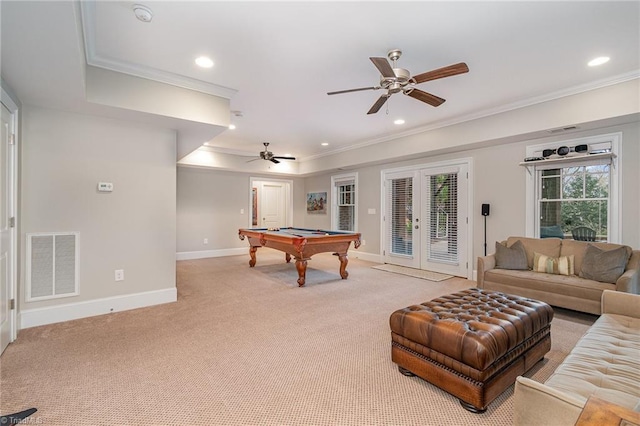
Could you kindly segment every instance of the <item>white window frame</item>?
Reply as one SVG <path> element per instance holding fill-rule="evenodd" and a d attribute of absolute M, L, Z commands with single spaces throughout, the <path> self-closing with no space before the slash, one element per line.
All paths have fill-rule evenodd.
<path fill-rule="evenodd" d="M 338 222 L 339 224 L 338 215 L 338 200 L 339 196 L 337 187 L 341 182 L 354 181 L 354 228 L 353 232 L 358 232 L 358 179 L 358 172 L 352 172 L 354 173 L 349 173 L 331 176 L 331 229 L 337 230 Z"/>
<path fill-rule="evenodd" d="M 622 133 L 605 134 L 568 140 L 550 142 L 542 144 L 526 146 L 526 157 L 535 157 L 543 150 L 566 146 L 572 147 L 577 145 L 586 144 L 592 147 L 596 145 L 610 146 L 611 150 L 610 184 L 609 195 L 610 200 L 609 213 L 608 242 L 620 243 L 622 235 L 622 208 L 621 204 L 622 196 L 622 171 L 620 162 Z M 526 182 L 526 225 L 525 233 L 527 237 L 539 238 L 539 230 L 537 218 L 539 217 L 539 206 L 537 201 L 538 187 L 538 170 L 550 168 L 552 163 L 545 164 L 544 160 L 527 165 Z M 557 168 L 570 167 L 574 159 L 576 163 L 583 163 L 589 160 L 588 154 L 571 157 L 567 157 L 557 164 Z"/>

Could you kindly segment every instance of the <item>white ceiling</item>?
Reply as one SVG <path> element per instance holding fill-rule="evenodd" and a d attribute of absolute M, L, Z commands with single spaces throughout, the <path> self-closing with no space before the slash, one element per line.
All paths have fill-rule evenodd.
<path fill-rule="evenodd" d="M 140 119 L 136 115 L 88 104 L 84 98 L 84 62 L 189 87 L 230 98 L 231 109 L 243 113 L 230 119 L 238 128 L 224 132 L 206 143 L 233 152 L 256 154 L 267 140 L 276 155 L 290 154 L 305 159 L 429 127 L 470 119 L 640 77 L 640 2 L 587 1 L 553 2 L 298 2 L 138 1 L 154 11 L 151 23 L 138 22 L 133 13 L 133 2 L 65 2 L 15 2 L 2 0 L 2 77 L 24 103 Z M 471 72 L 421 84 L 419 88 L 448 100 L 436 108 L 398 93 L 375 115 L 365 114 L 382 91 L 366 91 L 330 96 L 326 92 L 377 85 L 379 74 L 368 57 L 383 57 L 394 47 L 404 51 L 397 65 L 415 74 L 465 61 Z M 193 61 L 200 54 L 213 58 L 214 68 L 200 69 Z M 587 67 L 588 60 L 606 54 L 612 61 L 599 67 Z M 392 124 L 397 117 L 406 120 L 404 127 Z"/>

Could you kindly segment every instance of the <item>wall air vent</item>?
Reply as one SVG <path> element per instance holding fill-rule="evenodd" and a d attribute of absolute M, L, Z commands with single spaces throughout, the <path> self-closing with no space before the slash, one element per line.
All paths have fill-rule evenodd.
<path fill-rule="evenodd" d="M 27 258 L 26 267 L 26 301 L 33 301 L 78 295 L 78 233 L 69 232 L 67 233 L 39 233 L 27 234 L 26 251 Z"/>
<path fill-rule="evenodd" d="M 547 130 L 548 133 L 553 134 L 554 134 L 567 131 L 579 129 L 578 128 L 577 126 L 567 126 L 565 127 Z"/>

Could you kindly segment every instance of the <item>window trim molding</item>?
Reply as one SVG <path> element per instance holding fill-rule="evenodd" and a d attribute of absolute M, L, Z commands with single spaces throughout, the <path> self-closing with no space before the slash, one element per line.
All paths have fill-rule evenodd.
<path fill-rule="evenodd" d="M 590 136 L 576 139 L 547 142 L 542 144 L 530 145 L 526 147 L 526 157 L 531 156 L 543 149 L 561 146 L 573 146 L 581 144 L 611 143 L 610 193 L 610 219 L 608 241 L 612 243 L 620 243 L 622 236 L 622 172 L 621 167 L 623 162 L 619 161 L 621 154 L 622 132 Z M 525 237 L 539 238 L 536 223 L 536 217 L 538 210 L 536 197 L 537 191 L 537 171 L 543 169 L 535 166 L 542 166 L 544 162 L 527 165 L 525 176 L 526 205 L 525 212 Z M 569 157 L 558 165 L 559 169 L 571 164 L 571 158 Z M 589 156 L 575 156 L 575 162 L 581 162 L 588 161 Z"/>
<path fill-rule="evenodd" d="M 358 172 L 351 172 L 338 175 L 331 175 L 331 229 L 337 229 L 338 222 L 337 217 L 338 211 L 338 207 L 337 203 L 338 199 L 337 184 L 346 181 L 353 181 L 355 186 L 354 197 L 354 232 L 359 232 L 358 221 L 358 194 L 359 190 L 358 179 Z"/>

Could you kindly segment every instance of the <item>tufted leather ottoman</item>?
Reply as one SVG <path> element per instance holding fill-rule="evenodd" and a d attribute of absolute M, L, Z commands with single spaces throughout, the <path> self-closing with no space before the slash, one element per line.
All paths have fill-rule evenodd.
<path fill-rule="evenodd" d="M 398 366 L 401 373 L 411 376 L 416 375 L 459 398 L 463 407 L 474 412 L 483 412 L 490 403 L 515 381 L 516 377 L 527 371 L 551 349 L 550 324 L 553 317 L 553 309 L 544 302 L 497 292 L 473 288 L 441 297 L 391 313 L 390 322 L 392 341 L 392 359 Z"/>

